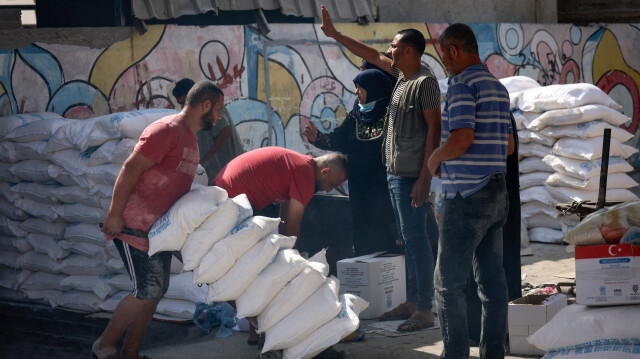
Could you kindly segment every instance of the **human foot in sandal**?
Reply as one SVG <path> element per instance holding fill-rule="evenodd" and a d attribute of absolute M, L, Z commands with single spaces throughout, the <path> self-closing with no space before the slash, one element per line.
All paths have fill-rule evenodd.
<path fill-rule="evenodd" d="M 119 359 L 118 349 L 114 347 L 102 347 L 101 345 L 102 337 L 100 337 L 92 344 L 92 358 L 99 359 Z"/>
<path fill-rule="evenodd" d="M 399 305 L 395 308 L 390 311 L 383 313 L 379 318 L 380 321 L 407 320 L 416 310 L 416 303 L 406 302 Z"/>
<path fill-rule="evenodd" d="M 431 311 L 415 311 L 407 320 L 402 323 L 397 327 L 398 331 L 403 332 L 417 331 L 423 329 L 428 328 L 433 326 L 435 321 L 434 317 Z"/>

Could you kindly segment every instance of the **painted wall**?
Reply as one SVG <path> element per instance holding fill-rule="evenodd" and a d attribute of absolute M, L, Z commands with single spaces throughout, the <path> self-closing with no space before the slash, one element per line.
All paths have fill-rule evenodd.
<path fill-rule="evenodd" d="M 266 76 L 264 63 L 265 49 L 268 53 L 269 98 L 273 109 L 271 120 L 274 130 L 270 143 L 306 153 L 315 151 L 300 136 L 300 126 L 311 120 L 324 132 L 330 132 L 344 119 L 355 98 L 352 79 L 357 73 L 359 60 L 322 34 L 318 24 L 272 24 L 268 37 L 261 36 L 248 26 L 207 27 L 163 25 L 150 26 L 144 36 L 131 31 L 132 36 L 103 47 L 72 45 L 51 39 L 21 48 L 0 51 L 0 115 L 25 112 L 53 111 L 70 118 L 87 118 L 107 113 L 151 107 L 173 107 L 172 99 L 168 94 L 176 81 L 184 77 L 215 80 L 223 89 L 226 103 L 241 136 L 245 150 L 268 144 Z M 625 108 L 623 112 L 633 120 L 622 127 L 636 135 L 631 143 L 638 147 L 640 112 L 640 58 L 636 55 L 640 44 L 640 24 L 616 24 L 602 28 L 561 25 L 487 23 L 471 25 L 479 40 L 481 58 L 496 76 L 527 75 L 544 85 L 582 82 L 595 83 Z M 386 49 L 397 30 L 413 26 L 434 40 L 448 25 L 416 23 L 376 23 L 367 26 L 337 24 L 340 31 L 367 42 L 381 50 Z M 428 44 L 422 61 L 430 66 L 438 78 L 446 78 L 437 47 Z M 640 161 L 634 159 L 634 166 L 640 169 Z"/>

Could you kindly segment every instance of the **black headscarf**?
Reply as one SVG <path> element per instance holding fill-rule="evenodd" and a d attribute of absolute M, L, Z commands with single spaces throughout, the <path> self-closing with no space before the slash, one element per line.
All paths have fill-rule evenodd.
<path fill-rule="evenodd" d="M 358 121 L 365 124 L 370 124 L 380 119 L 385 115 L 393 88 L 393 84 L 385 74 L 384 72 L 376 69 L 369 69 L 361 72 L 354 78 L 353 82 L 364 89 L 367 93 L 366 98 L 367 103 L 377 101 L 373 109 L 367 112 L 361 112 L 356 100 L 353 111 Z"/>

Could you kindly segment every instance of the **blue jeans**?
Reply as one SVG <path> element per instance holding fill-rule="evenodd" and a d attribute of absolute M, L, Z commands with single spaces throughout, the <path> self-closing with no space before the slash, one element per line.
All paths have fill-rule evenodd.
<path fill-rule="evenodd" d="M 469 342 L 466 312 L 466 298 L 464 292 L 472 268 L 478 287 L 478 294 L 482 303 L 482 310 L 480 346 L 480 358 L 504 358 L 504 343 L 506 332 L 508 295 L 506 281 L 502 263 L 503 252 L 502 231 L 508 212 L 508 198 L 504 178 L 501 173 L 493 176 L 482 189 L 466 198 L 462 198 L 459 192 L 454 199 L 446 198 L 443 202 L 440 221 L 440 236 L 438 256 L 435 274 L 435 294 L 444 345 L 443 358 L 469 358 Z"/>
<path fill-rule="evenodd" d="M 388 174 L 387 178 L 391 200 L 397 224 L 405 246 L 407 298 L 407 302 L 416 303 L 418 310 L 432 310 L 433 286 L 434 260 L 427 230 L 427 216 L 434 216 L 433 206 L 429 203 L 417 208 L 412 207 L 410 195 L 417 178 L 399 177 Z"/>

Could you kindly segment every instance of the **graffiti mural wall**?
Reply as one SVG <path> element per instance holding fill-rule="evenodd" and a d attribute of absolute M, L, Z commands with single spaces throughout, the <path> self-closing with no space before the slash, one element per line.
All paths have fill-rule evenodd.
<path fill-rule="evenodd" d="M 312 120 L 322 132 L 331 132 L 345 117 L 355 98 L 353 82 L 360 60 L 322 34 L 318 24 L 272 24 L 268 36 L 261 35 L 248 26 L 197 26 L 153 25 L 144 35 L 135 34 L 130 38 L 100 49 L 51 43 L 36 43 L 24 48 L 0 51 L 0 114 L 51 111 L 69 118 L 82 119 L 113 112 L 153 107 L 173 108 L 175 101 L 170 94 L 175 82 L 186 76 L 195 80 L 209 79 L 218 83 L 225 93 L 225 101 L 247 150 L 270 144 L 283 146 L 305 153 L 314 149 L 306 144 L 300 133 L 301 126 Z M 635 52 L 640 46 L 640 24 L 617 24 L 604 27 L 578 27 L 570 25 L 501 24 L 471 24 L 479 40 L 481 58 L 496 76 L 526 75 L 544 85 L 586 82 L 597 85 L 623 106 L 625 114 L 633 120 L 622 127 L 636 135 L 631 143 L 638 148 L 640 113 L 640 58 Z M 338 29 L 385 52 L 398 29 L 413 27 L 422 31 L 428 39 L 436 40 L 447 25 L 418 23 L 376 24 L 366 26 L 339 24 Z M 423 62 L 431 67 L 439 80 L 447 76 L 437 47 L 430 42 L 423 56 Z M 633 166 L 640 168 L 637 159 Z"/>

